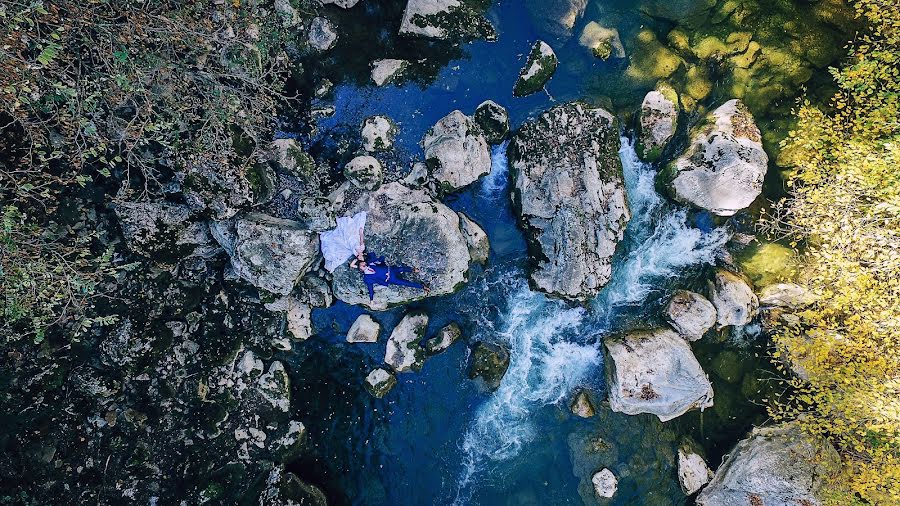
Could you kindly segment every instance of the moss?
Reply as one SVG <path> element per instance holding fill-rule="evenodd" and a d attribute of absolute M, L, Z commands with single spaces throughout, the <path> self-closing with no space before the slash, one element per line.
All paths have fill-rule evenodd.
<path fill-rule="evenodd" d="M 746 69 L 755 63 L 761 49 L 761 45 L 755 41 L 750 41 L 745 51 L 741 54 L 731 57 L 730 59 L 733 65 L 739 69 Z"/>
<path fill-rule="evenodd" d="M 637 81 L 652 82 L 667 78 L 677 71 L 684 63 L 681 57 L 660 43 L 654 32 L 648 29 L 640 31 L 637 38 L 637 47 L 633 54 L 631 62 L 626 71 L 627 76 Z"/>
<path fill-rule="evenodd" d="M 757 246 L 748 248 L 740 253 L 737 257 L 737 261 L 745 275 L 747 275 L 758 289 L 775 283 L 793 281 L 796 276 L 796 269 L 798 265 L 798 260 L 794 251 L 777 243 L 765 243 Z"/>
<path fill-rule="evenodd" d="M 542 42 L 538 42 L 533 45 L 526 64 L 514 86 L 513 95 L 519 97 L 526 96 L 541 90 L 555 72 L 558 65 L 558 60 L 555 54 L 544 55 L 541 51 Z M 532 76 L 526 79 L 523 75 L 535 65 L 538 65 L 538 71 Z"/>
<path fill-rule="evenodd" d="M 690 39 L 687 33 L 680 29 L 677 28 L 670 31 L 666 37 L 670 47 L 682 53 L 688 53 L 690 50 Z"/>
<path fill-rule="evenodd" d="M 697 100 L 703 100 L 712 90 L 712 84 L 705 67 L 697 65 L 690 68 L 685 76 L 684 92 L 691 97 Z"/>
<path fill-rule="evenodd" d="M 612 52 L 612 45 L 609 40 L 604 40 L 599 42 L 596 46 L 592 48 L 592 54 L 596 57 L 602 60 L 607 60 L 611 56 Z"/>
<path fill-rule="evenodd" d="M 718 55 L 725 54 L 728 52 L 728 48 L 722 40 L 714 36 L 708 36 L 699 41 L 692 49 L 693 53 L 700 59 L 706 59 Z"/>

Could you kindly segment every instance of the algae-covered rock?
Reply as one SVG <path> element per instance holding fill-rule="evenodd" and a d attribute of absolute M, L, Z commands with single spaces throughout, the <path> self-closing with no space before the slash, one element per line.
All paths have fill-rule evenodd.
<path fill-rule="evenodd" d="M 475 122 L 482 130 L 487 141 L 491 144 L 498 144 L 506 137 L 509 132 L 510 127 L 508 113 L 506 109 L 495 102 L 491 100 L 487 100 L 478 105 L 473 116 Z"/>
<path fill-rule="evenodd" d="M 730 452 L 710 483 L 697 498 L 697 506 L 715 506 L 744 503 L 766 505 L 822 505 L 824 497 L 820 495 L 827 480 L 840 469 L 840 458 L 834 448 L 827 442 L 805 434 L 797 424 L 785 424 L 772 427 L 754 429 L 749 438 L 743 440 Z"/>
<path fill-rule="evenodd" d="M 764 242 L 762 244 L 754 245 L 743 250 L 736 256 L 736 260 L 742 271 L 755 285 L 761 288 L 780 282 L 789 282 L 793 280 L 796 271 L 800 266 L 800 262 L 795 251 L 791 248 L 778 243 Z"/>
<path fill-rule="evenodd" d="M 607 28 L 594 21 L 592 21 L 585 26 L 579 38 L 579 44 L 589 49 L 595 57 L 604 60 L 611 58 L 620 59 L 627 56 L 618 31 L 614 28 Z"/>
<path fill-rule="evenodd" d="M 621 162 L 618 156 L 619 134 L 613 115 L 602 109 L 589 107 L 577 102 L 557 106 L 545 112 L 538 118 L 525 123 L 511 141 L 508 153 L 513 181 L 513 199 L 532 248 L 531 280 L 538 289 L 572 299 L 585 299 L 596 295 L 610 279 L 612 255 L 623 235 L 630 216 L 626 201 Z"/>
<path fill-rule="evenodd" d="M 558 59 L 553 50 L 545 41 L 537 41 L 532 47 L 525 65 L 521 71 L 513 89 L 514 96 L 520 97 L 529 95 L 541 90 L 549 80 L 555 72 L 558 65 Z"/>
<path fill-rule="evenodd" d="M 316 487 L 304 482 L 292 473 L 285 471 L 283 466 L 277 466 L 271 471 L 266 479 L 265 486 L 259 497 L 259 504 L 269 506 L 293 506 L 297 505 L 312 506 L 327 506 L 327 499 L 323 492 Z"/>
<path fill-rule="evenodd" d="M 303 150 L 300 144 L 294 139 L 277 139 L 271 142 L 272 161 L 275 163 L 277 168 L 303 180 L 312 177 L 315 169 L 315 163 L 311 156 Z"/>
<path fill-rule="evenodd" d="M 387 84 L 395 84 L 399 81 L 403 74 L 410 64 L 408 61 L 399 59 L 380 59 L 372 62 L 371 69 L 371 77 L 376 86 L 383 86 Z"/>
<path fill-rule="evenodd" d="M 474 345 L 469 361 L 468 376 L 471 379 L 480 378 L 489 390 L 496 390 L 499 386 L 509 366 L 510 358 L 509 351 L 503 347 L 495 344 L 483 342 L 479 342 Z"/>
<path fill-rule="evenodd" d="M 664 311 L 664 317 L 680 335 L 691 341 L 699 339 L 716 323 L 717 317 L 716 310 L 712 303 L 700 294 L 685 290 L 678 290 L 671 298 Z"/>
<path fill-rule="evenodd" d="M 639 115 L 639 124 L 638 141 L 636 146 L 638 155 L 645 161 L 657 161 L 665 148 L 676 132 L 679 112 L 679 102 L 677 93 L 669 85 L 662 85 L 647 94 L 642 103 Z"/>
<path fill-rule="evenodd" d="M 361 133 L 363 140 L 363 146 L 365 150 L 370 152 L 390 150 L 393 146 L 394 139 L 398 131 L 396 124 L 387 116 L 378 115 L 364 119 L 361 129 Z"/>
<path fill-rule="evenodd" d="M 713 281 L 709 282 L 710 299 L 717 312 L 717 325 L 719 329 L 732 325 L 739 326 L 748 324 L 757 313 L 759 305 L 758 299 L 747 281 L 740 275 L 721 269 L 717 269 Z"/>
<path fill-rule="evenodd" d="M 491 158 L 489 145 L 482 132 L 473 119 L 465 115 L 460 110 L 454 110 L 435 124 L 425 135 L 422 142 L 426 160 L 429 166 L 432 177 L 442 190 L 452 192 L 471 184 L 482 176 L 488 174 L 491 168 Z"/>
<path fill-rule="evenodd" d="M 459 215 L 423 190 L 414 190 L 395 182 L 380 185 L 377 191 L 365 193 L 354 199 L 334 197 L 344 202 L 337 207 L 339 215 L 350 216 L 361 211 L 368 212 L 364 238 L 368 249 L 386 257 L 389 265 L 400 263 L 419 268 L 420 272 L 408 276 L 429 285 L 431 296 L 445 295 L 457 291 L 466 280 L 471 259 L 465 234 L 461 230 Z M 389 306 L 423 298 L 425 292 L 413 288 L 396 286 L 375 286 L 375 299 L 370 301 L 367 289 L 358 271 L 351 271 L 347 265 L 342 265 L 333 272 L 332 286 L 335 297 L 349 304 L 361 304 L 373 309 L 384 309 Z"/>
<path fill-rule="evenodd" d="M 399 34 L 440 40 L 451 39 L 479 39 L 496 40 L 496 32 L 493 26 L 483 16 L 484 11 L 489 4 L 479 0 L 408 0 L 401 22 Z"/>
<path fill-rule="evenodd" d="M 687 341 L 670 329 L 657 329 L 648 331 L 639 331 L 607 338 L 604 343 L 610 359 L 606 361 L 610 408 L 615 411 L 632 415 L 642 413 L 654 414 L 663 422 L 677 417 L 694 408 L 704 409 L 713 405 L 713 391 L 709 380 L 694 356 Z"/>
<path fill-rule="evenodd" d="M 353 158 L 344 166 L 344 175 L 353 185 L 361 189 L 368 190 L 373 190 L 379 187 L 383 179 L 383 169 L 381 163 L 374 157 L 367 155 L 362 155 Z"/>
<path fill-rule="evenodd" d="M 759 301 L 761 306 L 768 307 L 788 308 L 793 310 L 802 309 L 812 304 L 816 301 L 816 296 L 803 286 L 791 283 L 777 283 L 777 284 L 766 286 L 759 294 Z"/>
<path fill-rule="evenodd" d="M 654 32 L 649 29 L 643 29 L 637 34 L 635 49 L 631 55 L 630 63 L 625 72 L 626 76 L 641 83 L 654 83 L 662 79 L 666 79 L 677 71 L 684 63 L 683 59 L 667 47 L 661 44 Z"/>
<path fill-rule="evenodd" d="M 319 242 L 317 233 L 301 227 L 297 222 L 280 219 L 257 213 L 249 213 L 238 218 L 221 222 L 213 222 L 210 226 L 213 236 L 228 254 L 235 273 L 241 278 L 258 288 L 274 294 L 283 295 L 290 293 L 296 283 L 319 259 Z"/>
<path fill-rule="evenodd" d="M 373 396 L 377 398 L 382 398 L 396 385 L 397 381 L 396 376 L 391 372 L 382 368 L 376 368 L 366 376 L 364 385 L 367 391 Z"/>
<path fill-rule="evenodd" d="M 589 418 L 595 416 L 595 409 L 586 390 L 579 390 L 574 397 L 570 405 L 571 412 L 577 416 L 583 418 Z"/>
<path fill-rule="evenodd" d="M 437 335 L 429 339 L 425 343 L 425 348 L 428 353 L 432 355 L 442 352 L 448 348 L 454 343 L 460 339 L 461 335 L 461 330 L 458 324 L 454 322 L 447 325 L 440 330 Z"/>
<path fill-rule="evenodd" d="M 421 313 L 405 315 L 393 330 L 388 340 L 385 355 L 385 363 L 397 372 L 419 371 L 424 364 L 425 356 L 425 349 L 420 345 L 428 324 L 428 316 Z"/>
<path fill-rule="evenodd" d="M 750 205 L 762 191 L 763 180 L 767 170 L 768 158 L 762 146 L 760 133 L 748 109 L 738 100 L 730 100 L 709 114 L 701 125 L 693 131 L 691 144 L 684 153 L 668 165 L 661 177 L 675 199 L 709 211 L 720 216 L 730 216 Z"/>

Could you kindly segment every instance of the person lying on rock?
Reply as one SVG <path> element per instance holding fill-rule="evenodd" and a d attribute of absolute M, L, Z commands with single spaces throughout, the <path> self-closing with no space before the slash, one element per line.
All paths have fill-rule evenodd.
<path fill-rule="evenodd" d="M 418 268 L 412 268 L 403 265 L 391 266 L 387 265 L 383 256 L 379 257 L 370 251 L 366 256 L 364 260 L 360 260 L 361 254 L 349 262 L 352 269 L 357 269 L 362 273 L 364 281 L 367 287 L 370 300 L 374 300 L 374 284 L 385 286 L 393 285 L 404 286 L 424 290 L 426 296 L 429 292 L 429 288 L 421 283 L 403 279 L 401 275 L 408 272 L 418 272 Z"/>

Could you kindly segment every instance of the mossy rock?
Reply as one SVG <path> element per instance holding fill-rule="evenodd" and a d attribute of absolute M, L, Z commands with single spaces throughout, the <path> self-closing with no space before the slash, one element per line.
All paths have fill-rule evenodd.
<path fill-rule="evenodd" d="M 765 243 L 757 246 L 748 248 L 740 253 L 737 257 L 737 261 L 743 272 L 753 283 L 758 289 L 777 283 L 794 281 L 796 277 L 796 271 L 799 261 L 795 252 L 791 249 L 777 243 Z"/>
<path fill-rule="evenodd" d="M 268 202 L 274 195 L 276 187 L 276 180 L 274 171 L 267 163 L 257 163 L 247 170 L 246 177 L 252 193 L 253 202 L 257 204 Z"/>
<path fill-rule="evenodd" d="M 684 31 L 678 28 L 675 28 L 668 33 L 667 38 L 668 46 L 683 54 L 688 54 L 691 50 L 689 35 Z"/>
<path fill-rule="evenodd" d="M 644 29 L 639 32 L 636 41 L 636 49 L 632 53 L 631 62 L 625 72 L 627 77 L 639 82 L 652 83 L 667 78 L 676 72 L 684 63 L 683 59 L 669 48 L 660 43 L 655 33 L 649 29 Z"/>
<path fill-rule="evenodd" d="M 529 95 L 541 90 L 550 79 L 555 72 L 559 63 L 558 59 L 550 46 L 542 41 L 538 41 L 533 45 L 525 66 L 520 72 L 519 77 L 514 86 L 513 93 L 515 97 L 520 97 Z"/>
<path fill-rule="evenodd" d="M 691 67 L 685 75 L 685 79 L 684 92 L 691 97 L 698 101 L 707 97 L 712 91 L 713 84 L 709 77 L 709 73 L 704 66 L 698 65 Z"/>
<path fill-rule="evenodd" d="M 734 66 L 740 69 L 746 69 L 753 65 L 756 61 L 761 49 L 761 45 L 755 41 L 750 41 L 745 51 L 742 53 L 731 57 L 730 60 Z"/>

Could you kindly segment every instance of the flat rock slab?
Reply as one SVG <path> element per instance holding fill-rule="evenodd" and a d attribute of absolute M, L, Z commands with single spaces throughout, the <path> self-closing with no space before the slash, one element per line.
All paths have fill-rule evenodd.
<path fill-rule="evenodd" d="M 403 264 L 419 268 L 421 272 L 406 274 L 407 279 L 421 281 L 431 287 L 431 297 L 453 293 L 466 282 L 471 259 L 466 236 L 461 229 L 459 215 L 423 190 L 414 190 L 394 182 L 380 186 L 377 191 L 364 193 L 357 199 L 343 204 L 339 215 L 352 215 L 360 211 L 368 212 L 365 230 L 366 249 L 384 256 L 389 265 Z M 424 291 L 412 288 L 395 286 L 375 286 L 375 298 L 370 301 L 362 275 L 345 264 L 337 268 L 333 274 L 332 286 L 335 297 L 349 304 L 360 304 L 375 310 L 424 298 Z"/>
<path fill-rule="evenodd" d="M 610 358 L 607 362 L 610 408 L 614 411 L 632 415 L 643 413 L 655 414 L 663 422 L 673 419 L 694 408 L 704 409 L 713 405 L 713 390 L 708 378 L 695 358 L 687 341 L 670 328 L 628 333 L 621 337 L 610 337 L 604 341 Z"/>
<path fill-rule="evenodd" d="M 408 0 L 402 19 L 399 34 L 440 40 L 453 39 L 461 39 L 465 40 L 479 38 L 489 40 L 495 40 L 497 35 L 495 29 L 482 15 L 486 7 L 485 3 L 479 0 Z"/>

